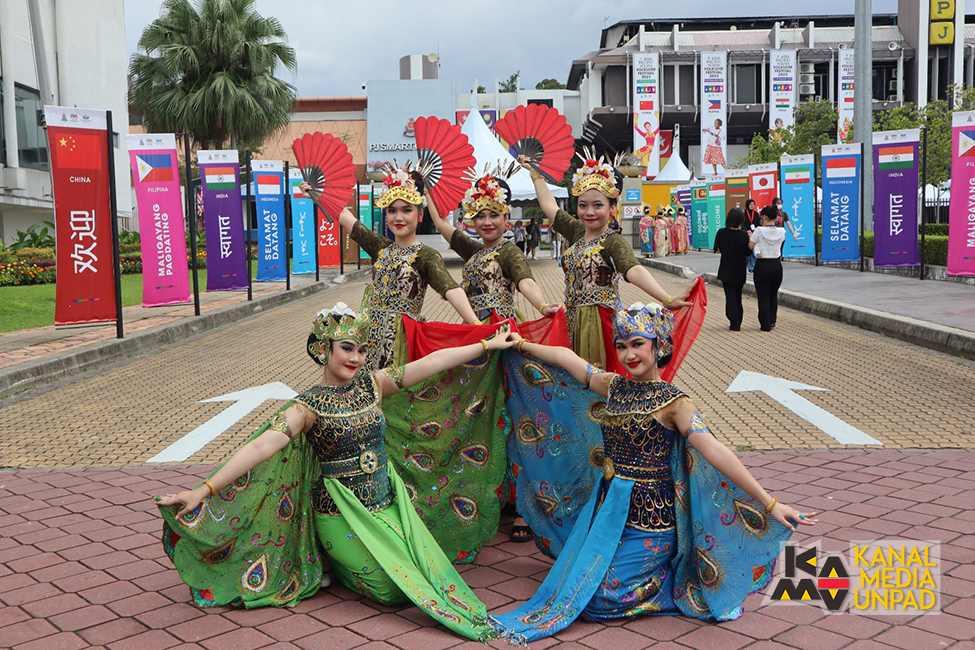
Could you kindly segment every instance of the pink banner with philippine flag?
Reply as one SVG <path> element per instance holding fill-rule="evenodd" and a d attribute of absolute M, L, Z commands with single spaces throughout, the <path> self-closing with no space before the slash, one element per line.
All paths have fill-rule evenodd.
<path fill-rule="evenodd" d="M 952 156 L 951 183 L 952 189 L 949 207 L 949 232 L 947 270 L 948 275 L 961 276 L 975 275 L 975 111 L 952 113 Z"/>
<path fill-rule="evenodd" d="M 126 135 L 138 210 L 143 272 L 143 306 L 148 307 L 189 302 L 190 297 L 182 196 L 178 170 L 175 135 L 170 134 Z"/>

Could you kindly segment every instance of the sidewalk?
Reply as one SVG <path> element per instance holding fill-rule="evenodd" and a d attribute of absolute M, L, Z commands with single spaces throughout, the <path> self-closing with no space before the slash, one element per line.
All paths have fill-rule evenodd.
<path fill-rule="evenodd" d="M 894 338 L 975 360 L 975 287 L 964 284 L 915 279 L 877 273 L 871 273 L 785 261 L 779 305 L 839 321 Z M 709 252 L 692 252 L 687 254 L 645 260 L 645 265 L 686 278 L 704 275 L 706 282 L 719 285 L 716 276 L 720 256 Z M 745 294 L 754 295 L 754 287 L 750 276 L 745 288 Z"/>

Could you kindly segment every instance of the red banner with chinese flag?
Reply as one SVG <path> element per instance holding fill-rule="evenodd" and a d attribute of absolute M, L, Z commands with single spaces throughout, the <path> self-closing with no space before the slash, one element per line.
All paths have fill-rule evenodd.
<path fill-rule="evenodd" d="M 55 325 L 65 325 L 113 321 L 117 319 L 113 266 L 113 243 L 110 207 L 110 185 L 106 111 L 52 106 L 44 106 L 49 141 L 55 209 L 57 282 L 56 287 Z"/>

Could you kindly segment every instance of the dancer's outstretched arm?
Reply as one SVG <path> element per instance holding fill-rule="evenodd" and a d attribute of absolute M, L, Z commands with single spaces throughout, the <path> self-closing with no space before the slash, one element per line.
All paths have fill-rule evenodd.
<path fill-rule="evenodd" d="M 550 189 L 544 179 L 534 171 L 529 163 L 529 156 L 521 155 L 518 160 L 522 167 L 532 173 L 534 187 L 539 205 L 546 217 L 551 221 L 555 220 L 555 215 L 559 208 L 556 200 Z"/>
<path fill-rule="evenodd" d="M 434 202 L 431 197 L 427 193 L 427 204 L 426 208 L 431 217 L 432 221 L 434 225 L 449 245 L 456 228 L 452 225 L 444 218 L 440 216 Z"/>
<path fill-rule="evenodd" d="M 529 355 L 547 363 L 560 366 L 570 373 L 576 380 L 585 385 L 604 398 L 608 396 L 609 381 L 617 374 L 603 371 L 590 364 L 569 348 L 532 343 L 515 333 L 513 335 L 517 349 L 524 354 Z"/>

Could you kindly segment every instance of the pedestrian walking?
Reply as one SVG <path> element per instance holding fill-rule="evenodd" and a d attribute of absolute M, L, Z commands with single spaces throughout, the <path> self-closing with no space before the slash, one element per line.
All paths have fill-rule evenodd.
<path fill-rule="evenodd" d="M 722 284 L 726 301 L 726 315 L 729 320 L 729 330 L 740 331 L 743 318 L 742 291 L 747 276 L 746 269 L 748 257 L 752 255 L 749 245 L 749 236 L 742 228 L 746 221 L 745 212 L 736 208 L 728 212 L 724 228 L 718 230 L 715 237 L 714 252 L 721 255 L 718 272 L 718 278 Z"/>
<path fill-rule="evenodd" d="M 526 230 L 526 256 L 530 256 L 533 260 L 537 259 L 536 254 L 536 250 L 540 243 L 541 229 L 537 218 L 532 218 L 529 223 Z"/>
<path fill-rule="evenodd" d="M 524 227 L 523 222 L 519 220 L 515 224 L 513 229 L 514 241 L 517 247 L 524 253 L 525 251 L 526 235 L 526 231 Z"/>
<path fill-rule="evenodd" d="M 550 226 L 550 231 L 552 246 L 552 259 L 559 260 L 561 259 L 562 253 L 564 246 L 564 238 L 558 233 L 556 233 Z"/>
<path fill-rule="evenodd" d="M 783 278 L 781 259 L 781 252 L 785 237 L 785 231 L 775 223 L 778 216 L 776 208 L 772 205 L 762 209 L 763 225 L 753 231 L 750 238 L 749 246 L 755 253 L 757 257 L 754 273 L 754 279 L 758 301 L 758 316 L 762 331 L 770 331 L 776 326 L 777 304 L 777 294 Z"/>
<path fill-rule="evenodd" d="M 745 221 L 743 227 L 746 235 L 750 237 L 752 231 L 756 228 L 762 225 L 762 218 L 760 213 L 757 209 L 755 199 L 747 199 L 745 206 Z M 747 273 L 753 273 L 756 259 L 754 252 L 750 252 L 747 263 Z"/>
<path fill-rule="evenodd" d="M 793 236 L 794 241 L 797 241 L 797 234 L 786 212 L 782 210 L 783 204 L 783 200 L 779 197 L 775 197 L 772 204 L 775 209 L 777 214 L 776 221 L 776 225 L 780 227 L 787 227 Z"/>

